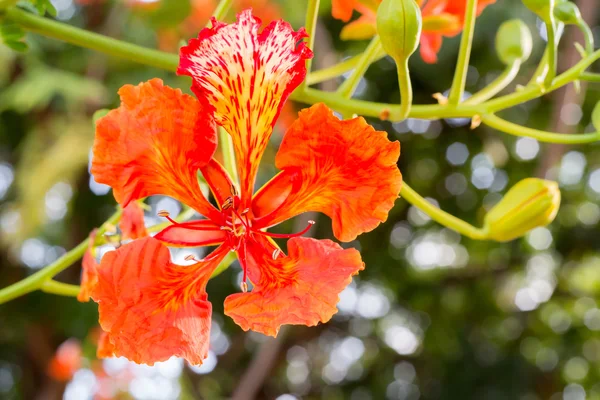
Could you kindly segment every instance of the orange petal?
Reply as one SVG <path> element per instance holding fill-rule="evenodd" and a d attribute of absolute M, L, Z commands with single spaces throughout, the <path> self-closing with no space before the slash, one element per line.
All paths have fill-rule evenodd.
<path fill-rule="evenodd" d="M 326 214 L 332 219 L 334 235 L 341 241 L 351 241 L 359 234 L 372 230 L 385 220 L 399 194 L 402 182 L 401 174 L 396 164 L 400 153 L 400 143 L 388 141 L 386 132 L 376 131 L 361 117 L 343 121 L 334 116 L 332 111 L 323 104 L 318 104 L 300 112 L 298 120 L 293 124 L 285 135 L 276 158 L 276 166 L 284 171 L 257 193 L 253 202 L 256 228 L 265 228 L 307 211 L 318 211 Z M 281 194 L 285 193 L 286 182 L 290 195 L 283 201 Z"/>
<path fill-rule="evenodd" d="M 431 64 L 436 63 L 438 59 L 437 54 L 441 48 L 442 42 L 442 35 L 438 34 L 434 34 L 422 32 L 420 40 L 420 54 L 423 60 L 427 63 Z"/>
<path fill-rule="evenodd" d="M 216 119 L 232 136 L 237 157 L 241 186 L 241 196 L 244 206 L 249 204 L 259 163 L 271 135 L 274 124 L 287 97 L 303 80 L 306 74 L 305 60 L 313 56 L 304 43 L 296 43 L 307 35 L 304 30 L 294 32 L 289 24 L 282 20 L 272 22 L 259 34 L 260 21 L 253 17 L 249 9 L 239 14 L 237 23 L 227 24 L 213 20 L 213 27 L 202 30 L 197 39 L 192 39 L 187 46 L 181 48 L 179 74 L 192 76 L 193 80 L 192 89 L 201 101 L 214 109 Z"/>
<path fill-rule="evenodd" d="M 47 372 L 49 376 L 58 381 L 64 382 L 69 381 L 77 370 L 81 367 L 82 361 L 82 352 L 80 343 L 75 339 L 69 339 L 60 345 L 48 366 Z"/>
<path fill-rule="evenodd" d="M 88 302 L 90 299 L 90 295 L 93 288 L 96 284 L 98 279 L 98 274 L 97 270 L 99 266 L 94 255 L 93 247 L 96 235 L 96 229 L 90 233 L 89 238 L 88 250 L 84 254 L 82 262 L 82 270 L 80 290 L 77 299 L 81 302 Z"/>
<path fill-rule="evenodd" d="M 172 356 L 182 357 L 192 364 L 200 364 L 207 355 L 209 344 L 211 305 L 207 300 L 206 285 L 211 274 L 228 251 L 224 248 L 217 249 L 209 261 L 205 261 L 186 267 L 176 265 L 171 262 L 169 250 L 154 238 L 143 238 L 125 245 L 113 252 L 107 253 L 102 259 L 97 283 L 92 292 L 92 297 L 99 305 L 100 324 L 103 330 L 108 333 L 110 341 L 114 347 L 113 352 L 115 356 L 123 356 L 134 362 L 152 365 L 156 362 L 166 360 Z"/>
<path fill-rule="evenodd" d="M 337 311 L 336 306 L 339 300 L 339 294 L 351 281 L 351 277 L 364 268 L 359 252 L 354 249 L 343 249 L 331 240 L 320 240 L 299 237 L 288 240 L 289 256 L 281 256 L 274 260 L 259 247 L 250 246 L 249 253 L 248 267 L 255 286 L 251 292 L 234 294 L 227 297 L 225 301 L 225 314 L 229 316 L 244 330 L 253 330 L 271 336 L 276 336 L 281 326 L 285 324 L 291 324 L 312 326 L 329 321 Z"/>
<path fill-rule="evenodd" d="M 145 226 L 144 217 L 144 211 L 137 202 L 131 202 L 128 206 L 123 209 L 123 213 L 120 221 L 119 226 L 123 234 L 123 239 L 136 239 L 148 236 Z"/>
<path fill-rule="evenodd" d="M 424 19 L 429 16 L 434 16 L 446 14 L 457 17 L 459 23 L 454 25 L 453 29 L 447 29 L 443 36 L 451 37 L 456 35 L 462 31 L 464 23 L 464 19 L 467 1 L 468 0 L 429 0 L 422 9 L 422 15 Z M 477 15 L 480 15 L 487 6 L 493 4 L 497 0 L 481 0 L 478 2 Z"/>
<path fill-rule="evenodd" d="M 164 229 L 153 237 L 173 247 L 189 247 L 210 246 L 222 243 L 226 240 L 227 236 L 226 232 L 220 229 L 220 226 L 209 220 L 202 220 L 198 221 L 192 221 L 171 225 Z"/>
<path fill-rule="evenodd" d="M 220 214 L 202 195 L 197 180 L 197 170 L 209 162 L 216 148 L 217 140 L 215 125 L 209 113 L 192 97 L 165 86 L 160 79 L 153 79 L 137 86 L 125 85 L 120 89 L 121 105 L 118 109 L 113 110 L 97 122 L 96 137 L 93 149 L 93 159 L 91 171 L 97 181 L 111 186 L 117 201 L 124 207 L 134 200 L 156 194 L 167 195 L 187 204 L 207 217 L 220 218 Z"/>
<path fill-rule="evenodd" d="M 332 16 L 337 19 L 347 22 L 351 19 L 354 10 L 358 3 L 358 0 L 332 0 Z"/>
<path fill-rule="evenodd" d="M 109 358 L 114 356 L 115 350 L 114 346 L 111 341 L 108 333 L 103 331 L 102 331 L 99 338 L 97 348 L 97 357 L 102 358 Z"/>

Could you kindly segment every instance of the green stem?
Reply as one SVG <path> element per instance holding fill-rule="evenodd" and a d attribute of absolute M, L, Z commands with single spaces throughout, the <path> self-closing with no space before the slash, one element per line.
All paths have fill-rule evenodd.
<path fill-rule="evenodd" d="M 40 288 L 41 291 L 48 293 L 65 296 L 77 297 L 82 287 L 75 285 L 67 284 L 51 280 L 44 282 Z"/>
<path fill-rule="evenodd" d="M 223 127 L 219 127 L 219 141 L 223 158 L 224 166 L 226 170 L 229 174 L 233 181 L 233 182 L 238 183 L 239 181 L 236 162 L 235 153 L 232 138 Z"/>
<path fill-rule="evenodd" d="M 467 237 L 478 240 L 485 240 L 486 236 L 483 230 L 472 225 L 442 210 L 431 203 L 421 196 L 404 182 L 403 182 L 400 194 L 405 200 L 425 213 L 432 219 L 440 224 L 456 231 Z"/>
<path fill-rule="evenodd" d="M 596 73 L 593 73 L 585 72 L 580 75 L 580 79 L 585 81 L 592 82 L 600 82 L 600 74 Z"/>
<path fill-rule="evenodd" d="M 528 85 L 539 85 L 545 78 L 548 72 L 548 49 L 546 48 L 538 65 L 533 75 L 529 80 Z"/>
<path fill-rule="evenodd" d="M 29 31 L 71 43 L 83 47 L 107 53 L 108 54 L 155 67 L 169 70 L 176 71 L 178 64 L 178 56 L 147 48 L 131 44 L 87 31 L 45 18 L 37 16 L 14 7 L 5 10 L 5 14 L 7 18 L 17 23 L 22 27 Z"/>
<path fill-rule="evenodd" d="M 40 289 L 45 282 L 50 280 L 56 275 L 80 259 L 88 248 L 89 243 L 89 239 L 87 238 L 73 249 L 68 252 L 51 264 L 26 278 L 14 284 L 0 290 L 0 304 L 4 303 L 33 291 Z M 100 237 L 105 233 L 107 227 L 116 224 L 120 218 L 122 213 L 120 208 L 98 229 L 97 236 Z"/>
<path fill-rule="evenodd" d="M 586 22 L 582 19 L 580 20 L 579 20 L 577 24 L 576 24 L 581 31 L 583 33 L 584 37 L 585 48 L 587 53 L 590 54 L 594 51 L 594 36 L 592 31 Z"/>
<path fill-rule="evenodd" d="M 362 58 L 362 54 L 359 54 L 330 67 L 311 72 L 311 74 L 307 76 L 306 81 L 308 86 L 325 81 L 340 76 L 349 71 L 355 68 Z M 382 49 L 380 50 L 376 55 L 373 62 L 377 61 L 386 56 Z"/>
<path fill-rule="evenodd" d="M 26 29 L 35 32 L 54 38 L 136 62 L 147 63 L 171 71 L 177 71 L 178 59 L 176 55 L 149 49 L 112 39 L 31 14 L 15 8 L 6 9 L 6 15 Z M 475 115 L 492 113 L 533 99 L 540 96 L 544 92 L 538 85 L 531 85 L 521 91 L 500 97 L 479 105 L 416 105 L 411 108 L 410 117 L 428 119 L 471 117 Z M 400 106 L 396 105 L 343 98 L 335 93 L 327 92 L 305 87 L 297 90 L 290 96 L 294 100 L 311 104 L 323 102 L 346 113 L 354 113 L 374 117 L 385 117 L 393 121 L 403 120 Z M 554 90 L 578 79 L 580 75 L 593 63 L 600 58 L 600 50 L 597 50 L 555 79 L 549 90 Z"/>
<path fill-rule="evenodd" d="M 547 75 L 549 71 L 549 62 L 548 64 L 549 56 L 549 49 L 548 44 L 545 49 L 541 59 L 533 75 L 529 81 L 527 85 L 533 85 L 540 86 L 543 82 Z M 559 22 L 555 31 L 555 40 L 559 40 L 563 33 L 564 29 L 564 23 Z"/>
<path fill-rule="evenodd" d="M 554 20 L 555 19 L 551 18 L 546 22 L 547 38 L 548 39 L 547 46 L 548 56 L 547 60 L 548 64 L 548 71 L 543 82 L 544 88 L 551 86 L 553 80 L 556 76 L 557 64 L 557 53 L 556 32 Z"/>
<path fill-rule="evenodd" d="M 575 134 L 565 134 L 548 132 L 530 128 L 515 124 L 505 120 L 492 114 L 481 115 L 483 123 L 497 130 L 516 136 L 533 138 L 541 142 L 567 144 L 579 144 L 590 143 L 600 141 L 600 132 Z"/>
<path fill-rule="evenodd" d="M 404 120 L 409 117 L 411 110 L 413 99 L 412 83 L 410 79 L 408 63 L 408 59 L 400 61 L 396 61 L 397 72 L 398 76 L 398 80 L 401 98 L 401 102 L 399 112 L 397 118 L 400 120 Z"/>
<path fill-rule="evenodd" d="M 508 66 L 506 68 L 496 79 L 483 89 L 472 96 L 463 103 L 465 104 L 479 104 L 493 97 L 509 85 L 517 76 L 521 66 L 521 60 L 516 59 Z"/>
<path fill-rule="evenodd" d="M 309 0 L 308 3 L 305 22 L 305 27 L 308 37 L 306 40 L 308 48 L 314 50 L 315 37 L 320 0 Z M 312 63 L 312 58 L 306 61 L 307 74 L 309 77 L 311 73 Z M 305 79 L 300 86 L 300 88 L 304 88 L 308 84 Z"/>
<path fill-rule="evenodd" d="M 304 91 L 297 90 L 291 94 L 291 99 L 308 104 L 323 103 L 343 113 L 355 113 L 365 116 L 376 117 L 393 121 L 399 121 L 403 120 L 401 107 L 396 104 L 369 102 L 368 101 L 344 98 L 333 92 L 326 92 L 311 88 L 305 88 Z M 453 106 L 442 106 L 437 105 L 428 105 L 412 106 L 409 116 L 413 118 L 430 119 L 470 117 L 481 113 L 481 106 L 473 105 L 469 105 L 457 107 Z"/>
<path fill-rule="evenodd" d="M 213 14 L 213 17 L 218 20 L 223 20 L 226 16 L 230 9 L 232 4 L 232 0 L 221 0 L 217 6 Z"/>
<path fill-rule="evenodd" d="M 337 91 L 338 94 L 343 97 L 348 98 L 352 97 L 361 79 L 382 49 L 380 38 L 377 34 L 371 41 L 360 57 L 353 72 L 350 75 L 340 86 Z"/>
<path fill-rule="evenodd" d="M 488 113 L 491 113 L 518 105 L 538 97 L 543 93 L 543 89 L 537 85 L 529 85 L 521 91 L 509 94 L 489 101 L 482 105 Z M 546 91 L 554 90 L 578 79 L 583 72 L 591 65 L 600 58 L 600 50 L 597 50 L 568 70 L 554 79 L 552 85 Z"/>
<path fill-rule="evenodd" d="M 454 77 L 448 100 L 450 104 L 455 105 L 461 101 L 463 95 L 466 82 L 469 63 L 472 48 L 478 0 L 467 0 L 465 15 L 464 29 L 462 34 L 458 59 Z"/>

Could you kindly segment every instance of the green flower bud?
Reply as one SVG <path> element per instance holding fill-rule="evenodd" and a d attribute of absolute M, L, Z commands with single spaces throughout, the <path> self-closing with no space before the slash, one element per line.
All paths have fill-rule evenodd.
<path fill-rule="evenodd" d="M 555 217 L 559 209 L 561 196 L 560 191 L 556 182 L 534 178 L 527 178 L 519 182 L 508 191 L 499 203 L 488 212 L 484 219 L 484 230 L 488 238 L 502 242 L 510 241 L 522 236 L 534 228 L 548 225 Z"/>
<path fill-rule="evenodd" d="M 555 5 L 554 10 L 554 16 L 561 22 L 566 24 L 577 25 L 582 19 L 580 11 L 576 4 L 572 2 L 560 2 Z"/>
<path fill-rule="evenodd" d="M 511 64 L 515 61 L 525 62 L 531 54 L 533 46 L 531 32 L 525 23 L 518 19 L 514 19 L 504 22 L 500 27 L 496 36 L 496 49 L 498 56 L 503 63 L 507 65 Z"/>
<path fill-rule="evenodd" d="M 415 0 L 383 0 L 378 8 L 377 17 L 377 30 L 384 50 L 398 63 L 403 63 L 414 53 L 417 48 L 419 43 L 422 25 L 421 11 Z"/>
<path fill-rule="evenodd" d="M 551 21 L 553 9 L 555 5 L 555 0 L 522 0 L 523 4 L 529 9 L 537 15 L 545 22 Z"/>

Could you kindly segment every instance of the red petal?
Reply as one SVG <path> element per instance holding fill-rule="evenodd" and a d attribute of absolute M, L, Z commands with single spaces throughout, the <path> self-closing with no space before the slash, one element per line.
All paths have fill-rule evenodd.
<path fill-rule="evenodd" d="M 389 142 L 386 132 L 376 131 L 361 117 L 341 122 L 324 104 L 318 104 L 300 112 L 298 120 L 293 124 L 285 135 L 276 158 L 276 166 L 285 171 L 257 194 L 253 202 L 253 212 L 256 217 L 255 224 L 256 228 L 265 228 L 307 211 L 318 211 L 326 214 L 332 219 L 334 235 L 341 241 L 351 241 L 359 234 L 372 230 L 385 220 L 400 191 L 402 180 L 401 174 L 396 164 L 400 153 L 400 142 Z M 286 180 L 291 187 L 289 196 L 282 202 L 281 196 Z"/>
<path fill-rule="evenodd" d="M 136 239 L 148 236 L 145 226 L 143 209 L 135 202 L 133 202 L 123 209 L 123 213 L 119 225 L 125 239 Z"/>
<path fill-rule="evenodd" d="M 430 34 L 422 32 L 420 40 L 420 54 L 423 60 L 427 63 L 431 64 L 436 63 L 438 59 L 437 54 L 441 48 L 442 42 L 442 35 L 438 34 Z"/>
<path fill-rule="evenodd" d="M 207 355 L 209 344 L 211 305 L 207 300 L 206 285 L 211 274 L 228 251 L 223 248 L 217 249 L 210 261 L 202 262 L 186 267 L 176 265 L 171 262 L 169 250 L 154 238 L 144 238 L 129 243 L 103 257 L 99 271 L 98 282 L 92 293 L 92 297 L 99 305 L 100 322 L 102 329 L 108 333 L 110 341 L 114 347 L 114 355 L 123 356 L 134 362 L 152 365 L 156 362 L 166 360 L 173 356 L 184 358 L 193 364 L 200 364 Z"/>
<path fill-rule="evenodd" d="M 98 274 L 97 270 L 99 266 L 96 260 L 93 250 L 96 234 L 96 229 L 90 233 L 88 249 L 84 254 L 82 262 L 82 270 L 80 290 L 77 299 L 81 302 L 88 302 L 90 299 L 90 295 L 93 288 L 96 284 L 98 279 Z"/>
<path fill-rule="evenodd" d="M 201 169 L 201 171 L 210 188 L 213 195 L 217 201 L 220 206 L 225 202 L 225 200 L 233 194 L 232 191 L 233 183 L 228 173 L 220 163 L 213 158 L 208 164 Z"/>
<path fill-rule="evenodd" d="M 225 299 L 225 314 L 229 316 L 244 330 L 253 330 L 271 336 L 276 336 L 281 325 L 290 324 L 313 326 L 321 322 L 327 322 L 337 311 L 336 306 L 339 300 L 339 294 L 351 281 L 351 277 L 364 268 L 359 252 L 354 249 L 343 249 L 332 241 L 307 238 L 293 238 L 288 241 L 289 256 L 284 256 L 274 260 L 259 247 L 250 246 L 248 267 L 255 284 L 253 292 L 233 294 Z"/>
<path fill-rule="evenodd" d="M 453 29 L 444 32 L 444 36 L 451 37 L 457 35 L 463 30 L 465 13 L 467 0 L 429 0 L 422 9 L 422 17 L 425 18 L 429 16 L 433 16 L 445 14 L 455 15 L 459 20 L 459 24 Z M 493 4 L 497 0 L 478 0 L 477 16 L 481 14 L 487 6 Z"/>
<path fill-rule="evenodd" d="M 134 200 L 151 195 L 161 194 L 170 196 L 189 205 L 207 217 L 221 218 L 219 213 L 202 195 L 197 182 L 197 170 L 209 162 L 216 148 L 217 141 L 215 125 L 209 113 L 192 97 L 165 86 L 160 79 L 154 79 L 136 86 L 128 85 L 122 87 L 119 92 L 122 103 L 118 109 L 112 111 L 97 122 L 96 138 L 93 151 L 92 173 L 97 181 L 111 186 L 117 201 L 124 207 Z"/>
<path fill-rule="evenodd" d="M 47 374 L 56 380 L 64 382 L 69 381 L 80 367 L 82 363 L 82 352 L 80 343 L 75 339 L 69 339 L 60 345 L 48 366 Z"/>
<path fill-rule="evenodd" d="M 216 245 L 222 243 L 227 239 L 227 233 L 220 229 L 220 226 L 209 220 L 201 220 L 199 221 L 191 221 L 169 226 L 157 234 L 154 238 L 166 243 L 172 247 L 195 247 Z"/>
<path fill-rule="evenodd" d="M 287 97 L 303 80 L 306 74 L 305 60 L 312 57 L 312 53 L 303 43 L 297 44 L 306 35 L 303 29 L 295 33 L 289 24 L 282 20 L 272 22 L 259 34 L 260 21 L 252 16 L 250 9 L 239 13 L 237 23 L 226 24 L 213 20 L 213 26 L 200 32 L 198 39 L 192 39 L 187 46 L 181 48 L 179 74 L 192 76 L 193 80 L 192 89 L 200 99 L 215 110 L 215 118 L 232 136 L 238 161 L 243 204 L 249 204 L 259 163 L 270 137 L 274 124 Z"/>

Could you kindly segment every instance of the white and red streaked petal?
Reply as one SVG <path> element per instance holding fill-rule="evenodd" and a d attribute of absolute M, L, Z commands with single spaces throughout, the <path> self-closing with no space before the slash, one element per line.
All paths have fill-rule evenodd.
<path fill-rule="evenodd" d="M 251 9 L 239 13 L 237 22 L 229 25 L 213 20 L 213 27 L 202 30 L 197 39 L 193 39 L 181 51 L 178 73 L 191 76 L 193 80 L 192 89 L 201 101 L 214 109 L 216 121 L 226 129 L 233 138 L 238 161 L 243 203 L 249 204 L 260 159 L 265 149 L 280 111 L 290 93 L 302 82 L 306 74 L 305 61 L 313 56 L 304 43 L 297 42 L 307 36 L 303 28 L 296 33 L 288 23 L 282 20 L 272 22 L 259 34 L 260 20 L 252 16 Z"/>

